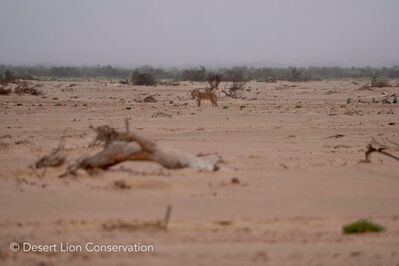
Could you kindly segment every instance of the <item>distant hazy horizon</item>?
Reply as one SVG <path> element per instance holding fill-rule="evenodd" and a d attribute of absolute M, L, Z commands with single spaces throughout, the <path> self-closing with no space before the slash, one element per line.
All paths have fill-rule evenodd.
<path fill-rule="evenodd" d="M 238 65 L 261 67 L 314 66 L 368 66 L 375 67 L 399 65 L 399 0 L 247 0 L 204 0 L 200 1 L 188 0 L 71 0 L 65 1 L 57 0 L 0 0 L 0 64 L 59 66 L 83 66 L 110 65 L 118 67 L 134 67 L 144 65 L 159 67 L 193 67 L 201 65 L 208 67 L 226 67 Z"/>

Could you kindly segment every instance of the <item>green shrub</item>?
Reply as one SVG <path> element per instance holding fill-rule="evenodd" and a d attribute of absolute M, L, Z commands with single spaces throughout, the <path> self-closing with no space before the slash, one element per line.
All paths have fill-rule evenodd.
<path fill-rule="evenodd" d="M 384 227 L 380 225 L 367 220 L 359 220 L 355 222 L 344 226 L 343 225 L 342 232 L 345 234 L 354 234 L 358 233 L 375 232 L 381 232 L 385 230 L 385 228 Z"/>

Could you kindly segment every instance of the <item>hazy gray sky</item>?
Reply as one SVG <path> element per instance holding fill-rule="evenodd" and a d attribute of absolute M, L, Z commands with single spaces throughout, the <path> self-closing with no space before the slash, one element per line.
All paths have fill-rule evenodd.
<path fill-rule="evenodd" d="M 0 63 L 23 64 L 93 65 L 98 64 L 105 64 L 131 66 L 146 64 L 158 65 L 239 64 L 264 64 L 269 65 L 273 63 L 316 65 L 324 64 L 355 65 L 385 65 L 399 64 L 399 0 L 63 0 L 0 0 Z"/>

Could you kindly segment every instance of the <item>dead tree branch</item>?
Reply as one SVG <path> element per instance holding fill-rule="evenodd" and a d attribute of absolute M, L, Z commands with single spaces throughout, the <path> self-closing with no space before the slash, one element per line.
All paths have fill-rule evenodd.
<path fill-rule="evenodd" d="M 389 157 L 395 160 L 399 161 L 399 157 L 391 153 L 392 152 L 399 151 L 399 144 L 395 142 L 393 142 L 387 139 L 385 141 L 383 138 L 383 143 L 377 141 L 373 138 L 371 142 L 367 145 L 367 149 L 365 153 L 365 161 L 363 162 L 371 162 L 370 158 L 372 153 L 378 153 Z M 389 146 L 385 144 L 386 141 L 393 145 Z"/>
<path fill-rule="evenodd" d="M 97 134 L 95 142 L 100 143 L 104 142 L 104 148 L 96 154 L 75 162 L 69 166 L 66 172 L 61 177 L 71 174 L 76 176 L 76 171 L 80 169 L 86 170 L 90 173 L 98 169 L 107 169 L 112 166 L 125 161 L 134 161 L 138 160 L 153 161 L 158 163 L 164 167 L 170 169 L 186 168 L 186 167 L 204 170 L 214 171 L 219 169 L 218 163 L 220 162 L 219 156 L 206 159 L 197 157 L 194 155 L 180 151 L 171 147 L 165 146 L 152 141 L 138 135 L 132 132 L 120 132 L 106 125 L 105 126 L 91 127 Z"/>
<path fill-rule="evenodd" d="M 57 167 L 62 165 L 65 163 L 66 159 L 65 155 L 64 142 L 62 141 L 58 147 L 50 152 L 49 154 L 42 157 L 38 160 L 36 161 L 34 165 L 36 169 L 42 168 L 53 167 Z"/>

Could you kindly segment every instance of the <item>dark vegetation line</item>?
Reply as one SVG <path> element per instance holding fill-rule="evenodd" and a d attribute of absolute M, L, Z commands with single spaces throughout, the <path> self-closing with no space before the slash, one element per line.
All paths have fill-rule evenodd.
<path fill-rule="evenodd" d="M 133 73 L 136 77 L 141 74 L 145 74 L 157 80 L 162 79 L 200 81 L 206 81 L 210 72 L 222 74 L 225 81 L 249 80 L 266 81 L 284 80 L 289 81 L 304 81 L 330 79 L 355 78 L 372 78 L 377 76 L 388 78 L 399 78 L 399 66 L 378 68 L 366 67 L 354 67 L 350 68 L 334 67 L 316 67 L 298 68 L 294 67 L 282 68 L 274 68 L 264 67 L 260 68 L 241 66 L 237 67 L 213 69 L 207 69 L 201 66 L 196 68 L 187 69 L 167 68 L 169 69 L 156 68 L 149 66 L 144 66 L 133 69 L 104 66 L 80 67 L 61 66 L 56 67 L 38 66 L 22 66 L 0 65 L 0 75 L 4 76 L 7 70 L 13 73 L 20 79 L 46 79 L 69 78 L 103 78 L 130 79 Z"/>

